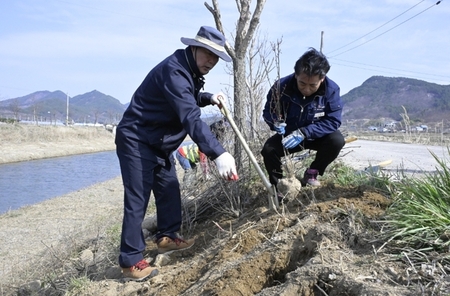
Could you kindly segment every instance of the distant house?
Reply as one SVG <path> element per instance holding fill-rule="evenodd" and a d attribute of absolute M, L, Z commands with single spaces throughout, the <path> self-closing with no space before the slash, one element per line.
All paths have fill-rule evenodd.
<path fill-rule="evenodd" d="M 387 128 L 396 128 L 397 124 L 397 122 L 392 122 L 388 123 L 385 123 L 384 127 L 385 126 Z"/>

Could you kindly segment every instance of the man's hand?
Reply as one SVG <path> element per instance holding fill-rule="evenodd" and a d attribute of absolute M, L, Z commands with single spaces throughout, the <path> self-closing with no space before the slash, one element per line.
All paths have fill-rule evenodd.
<path fill-rule="evenodd" d="M 285 128 L 287 124 L 283 122 L 277 122 L 274 124 L 274 128 L 277 133 L 281 135 L 284 135 L 285 133 Z"/>
<path fill-rule="evenodd" d="M 211 100 L 211 104 L 216 105 L 220 108 L 222 108 L 222 105 L 219 99 L 225 104 L 227 100 L 225 94 L 222 93 L 224 92 L 220 92 L 216 94 L 214 94 L 212 95 Z"/>
<path fill-rule="evenodd" d="M 214 161 L 216 165 L 220 175 L 226 180 L 238 180 L 239 178 L 236 170 L 235 161 L 232 155 L 227 152 L 225 152 L 215 159 Z"/>
<path fill-rule="evenodd" d="M 282 142 L 283 146 L 287 149 L 291 149 L 297 146 L 303 141 L 305 137 L 302 132 L 298 129 L 299 130 L 296 130 L 292 133 L 283 139 Z"/>

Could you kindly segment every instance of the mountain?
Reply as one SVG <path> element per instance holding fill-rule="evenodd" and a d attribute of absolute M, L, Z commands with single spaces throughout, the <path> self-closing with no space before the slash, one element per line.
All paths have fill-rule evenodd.
<path fill-rule="evenodd" d="M 35 120 L 51 122 L 65 122 L 67 111 L 67 95 L 60 90 L 52 92 L 48 91 L 38 91 L 28 95 L 21 97 L 0 101 L 0 117 L 19 118 L 22 120 Z M 128 104 L 121 104 L 120 101 L 111 96 L 102 93 L 96 90 L 69 98 L 69 121 L 80 123 L 117 123 L 121 118 Z"/>
<path fill-rule="evenodd" d="M 405 113 L 402 106 L 404 106 L 411 121 L 419 122 L 439 122 L 443 120 L 448 120 L 450 112 L 450 85 L 440 85 L 410 78 L 374 76 L 365 81 L 362 85 L 353 89 L 342 97 L 344 104 L 343 117 L 345 120 L 362 119 L 377 119 L 384 118 L 398 121 L 402 120 L 401 114 Z"/>
<path fill-rule="evenodd" d="M 450 114 L 450 85 L 440 85 L 410 78 L 374 76 L 365 81 L 362 85 L 353 89 L 341 97 L 344 103 L 343 120 L 356 120 L 360 119 L 401 121 L 404 111 L 402 106 L 404 106 L 411 121 L 427 123 L 447 121 Z M 22 120 L 37 120 L 51 122 L 66 122 L 67 95 L 61 91 L 39 91 L 26 96 L 0 101 L 0 118 L 18 118 Z M 95 90 L 69 98 L 69 120 L 79 123 L 118 123 L 128 104 L 122 104 L 115 98 Z"/>

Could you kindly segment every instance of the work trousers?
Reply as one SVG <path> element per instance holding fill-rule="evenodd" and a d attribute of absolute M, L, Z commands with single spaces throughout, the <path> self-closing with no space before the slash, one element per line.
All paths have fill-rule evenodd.
<path fill-rule="evenodd" d="M 309 140 L 305 140 L 295 147 L 291 149 L 285 149 L 282 143 L 282 135 L 276 134 L 269 138 L 265 143 L 261 152 L 267 172 L 269 176 L 269 180 L 271 184 L 276 185 L 283 175 L 281 158 L 286 155 L 302 151 L 308 149 L 317 151 L 315 158 L 311 164 L 310 168 L 319 170 L 319 175 L 322 175 L 329 164 L 336 159 L 345 143 L 345 139 L 339 130 L 332 133 L 321 138 L 310 141 Z"/>
<path fill-rule="evenodd" d="M 124 211 L 121 240 L 119 261 L 120 267 L 128 267 L 132 266 L 144 258 L 142 253 L 145 249 L 145 241 L 142 230 L 142 223 L 148 206 L 151 190 L 154 194 L 157 213 L 157 230 L 156 239 L 165 236 L 175 238 L 175 233 L 179 231 L 181 226 L 181 198 L 179 184 L 176 173 L 174 160 L 173 156 L 166 160 L 165 165 L 162 165 L 149 160 L 138 157 L 117 148 L 117 154 L 119 159 L 124 189 Z"/>

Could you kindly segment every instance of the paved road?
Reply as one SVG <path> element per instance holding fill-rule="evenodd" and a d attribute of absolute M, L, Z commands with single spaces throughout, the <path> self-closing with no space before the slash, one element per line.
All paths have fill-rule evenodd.
<path fill-rule="evenodd" d="M 448 165 L 450 162 L 450 156 L 446 147 L 436 146 L 430 146 L 415 144 L 409 144 L 389 142 L 370 141 L 362 140 L 357 140 L 346 145 L 341 152 L 341 158 L 347 164 L 359 170 L 365 168 L 370 165 L 376 165 L 377 163 L 391 159 L 392 163 L 385 169 L 389 171 L 396 171 L 401 168 L 406 172 L 414 173 L 417 172 L 430 172 L 435 171 L 438 165 L 431 152 L 435 153 L 439 158 L 447 160 Z"/>

